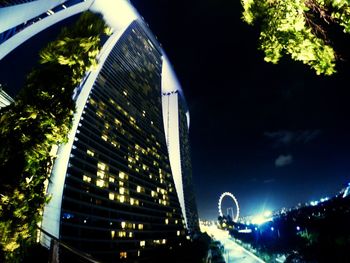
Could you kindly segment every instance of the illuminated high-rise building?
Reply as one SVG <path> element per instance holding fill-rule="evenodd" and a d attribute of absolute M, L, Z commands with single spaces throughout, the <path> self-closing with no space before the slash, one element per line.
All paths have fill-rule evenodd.
<path fill-rule="evenodd" d="M 67 143 L 58 147 L 57 156 L 52 171 L 48 188 L 51 200 L 44 210 L 42 228 L 60 240 L 81 251 L 88 253 L 97 259 L 112 262 L 119 259 L 133 261 L 137 259 L 150 262 L 153 251 L 159 247 L 176 245 L 189 233 L 195 232 L 198 228 L 198 218 L 192 182 L 190 154 L 188 137 L 189 115 L 182 90 L 163 50 L 144 22 L 130 4 L 126 0 L 106 1 L 79 0 L 52 1 L 49 7 L 40 5 L 44 1 L 38 0 L 9 6 L 4 8 L 12 8 L 14 18 L 5 25 L 0 26 L 0 59 L 33 35 L 57 22 L 88 9 L 101 12 L 114 31 L 104 44 L 98 57 L 98 67 L 87 73 L 84 80 L 74 93 L 76 105 L 73 126 Z M 25 14 L 26 21 L 18 21 L 18 15 L 24 13 L 29 5 L 35 8 Z M 49 240 L 42 239 L 42 243 L 49 246 Z M 106 2 L 114 3 L 111 7 L 104 6 Z"/>

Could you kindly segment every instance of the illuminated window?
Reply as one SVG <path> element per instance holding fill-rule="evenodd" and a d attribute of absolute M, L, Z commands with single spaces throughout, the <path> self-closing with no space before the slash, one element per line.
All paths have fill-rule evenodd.
<path fill-rule="evenodd" d="M 167 219 L 165 219 L 165 224 L 169 224 L 169 220 Z"/>
<path fill-rule="evenodd" d="M 152 197 L 156 197 L 157 195 L 157 193 L 156 192 L 152 190 L 151 193 L 151 194 Z"/>
<path fill-rule="evenodd" d="M 133 237 L 133 233 L 131 232 L 129 232 L 129 238 L 132 238 Z"/>
<path fill-rule="evenodd" d="M 139 186 L 138 185 L 136 189 L 138 193 L 142 193 L 141 192 L 143 193 L 145 191 L 143 187 Z"/>
<path fill-rule="evenodd" d="M 178 229 L 177 234 L 177 236 L 180 236 L 180 231 Z"/>
<path fill-rule="evenodd" d="M 175 220 L 175 224 L 178 224 L 178 220 Z"/>
<path fill-rule="evenodd" d="M 115 194 L 113 193 L 109 193 L 109 198 L 110 200 L 114 200 L 115 196 Z"/>
<path fill-rule="evenodd" d="M 119 186 L 124 186 L 124 182 L 120 181 L 119 182 Z"/>
<path fill-rule="evenodd" d="M 100 187 L 104 187 L 104 181 L 100 179 L 96 181 L 96 186 Z"/>
<path fill-rule="evenodd" d="M 120 147 L 119 143 L 118 143 L 114 140 L 112 141 L 111 142 L 111 143 L 114 147 L 119 148 Z"/>
<path fill-rule="evenodd" d="M 140 255 L 140 251 L 138 249 L 138 258 Z"/>
<path fill-rule="evenodd" d="M 94 100 L 90 98 L 89 102 L 90 102 L 91 105 L 96 105 L 96 104 L 95 100 Z"/>
<path fill-rule="evenodd" d="M 105 129 L 107 129 L 107 131 L 110 127 L 109 123 L 105 123 Z"/>
<path fill-rule="evenodd" d="M 111 232 L 111 238 L 113 239 L 115 235 L 115 231 L 113 229 Z"/>
<path fill-rule="evenodd" d="M 140 247 L 144 247 L 146 243 L 145 241 L 140 241 Z"/>
<path fill-rule="evenodd" d="M 124 252 L 120 252 L 120 259 L 127 258 L 127 252 L 123 251 Z"/>
<path fill-rule="evenodd" d="M 125 173 L 120 171 L 119 174 L 119 178 L 124 179 L 128 179 L 128 177 Z"/>
<path fill-rule="evenodd" d="M 119 231 L 118 233 L 118 237 L 122 237 L 120 238 L 126 237 L 126 231 Z"/>
<path fill-rule="evenodd" d="M 98 117 L 102 118 L 103 117 L 103 113 L 101 111 L 97 111 L 96 114 Z"/>
<path fill-rule="evenodd" d="M 164 244 L 166 244 L 166 239 L 163 239 L 161 243 Z"/>
<path fill-rule="evenodd" d="M 124 194 L 125 192 L 125 188 L 121 187 L 120 186 L 119 191 L 120 194 Z"/>
<path fill-rule="evenodd" d="M 109 140 L 108 139 L 108 136 L 105 134 L 104 134 L 100 137 L 105 141 Z"/>
<path fill-rule="evenodd" d="M 130 204 L 133 205 L 135 204 L 135 200 L 132 198 L 130 198 Z"/>
<path fill-rule="evenodd" d="M 105 172 L 103 171 L 97 171 L 97 177 L 101 179 L 103 179 L 105 176 Z"/>
<path fill-rule="evenodd" d="M 119 202 L 124 203 L 125 201 L 125 196 L 123 195 L 119 195 L 118 198 Z"/>
<path fill-rule="evenodd" d="M 83 175 L 83 181 L 90 183 L 91 182 L 91 178 L 89 176 Z"/>
<path fill-rule="evenodd" d="M 126 222 L 121 222 L 121 226 L 123 230 L 124 229 L 126 225 Z"/>
<path fill-rule="evenodd" d="M 119 121 L 116 117 L 114 121 L 117 126 L 121 126 L 122 125 L 121 121 Z"/>
<path fill-rule="evenodd" d="M 115 181 L 116 180 L 112 177 L 109 177 L 109 182 L 114 183 Z"/>
<path fill-rule="evenodd" d="M 99 161 L 98 166 L 99 169 L 104 171 L 105 169 L 106 171 L 107 165 L 104 163 L 100 162 Z"/>
<path fill-rule="evenodd" d="M 143 230 L 143 224 L 138 224 L 138 228 L 139 230 Z"/>
<path fill-rule="evenodd" d="M 88 149 L 87 152 L 88 155 L 93 157 L 94 156 L 94 152 Z"/>

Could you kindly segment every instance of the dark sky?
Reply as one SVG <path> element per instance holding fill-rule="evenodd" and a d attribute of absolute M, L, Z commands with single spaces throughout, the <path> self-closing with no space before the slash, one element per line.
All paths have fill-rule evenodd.
<path fill-rule="evenodd" d="M 265 63 L 261 52 L 257 50 L 258 31 L 241 22 L 241 8 L 239 0 L 186 0 L 133 0 L 131 1 L 148 23 L 167 53 L 182 85 L 189 106 L 191 117 L 190 136 L 192 151 L 193 175 L 200 218 L 213 219 L 217 217 L 217 202 L 220 194 L 227 191 L 233 193 L 238 199 L 242 215 L 249 215 L 257 213 L 264 209 L 274 210 L 283 207 L 291 207 L 300 202 L 306 202 L 328 195 L 334 195 L 350 178 L 350 140 L 349 135 L 350 93 L 349 89 L 350 77 L 350 64 L 346 61 L 339 65 L 337 74 L 331 77 L 318 77 L 307 67 L 287 59 L 282 60 L 280 64 L 274 65 Z M 0 62 L 0 83 L 3 83 L 3 76 L 8 69 L 16 70 L 18 63 L 25 64 L 8 56 Z M 339 49 L 350 46 L 349 38 L 335 43 Z M 20 58 L 27 60 L 36 59 L 27 55 L 25 43 Z M 56 30 L 51 29 L 48 37 L 53 38 Z M 39 51 L 40 44 L 35 45 Z"/>
<path fill-rule="evenodd" d="M 304 65 L 284 59 L 280 64 L 274 65 L 265 63 L 261 52 L 257 50 L 258 30 L 242 23 L 240 0 L 213 0 L 169 1 L 163 0 L 131 1 L 149 24 L 150 28 L 155 33 L 169 57 L 181 83 L 189 105 L 191 117 L 190 135 L 192 150 L 193 174 L 200 218 L 217 218 L 217 202 L 221 193 L 227 191 L 232 192 L 239 201 L 242 215 L 248 215 L 257 213 L 264 209 L 274 210 L 283 207 L 291 207 L 301 202 L 306 202 L 328 195 L 334 195 L 350 178 L 350 140 L 349 135 L 350 93 L 349 89 L 350 77 L 350 65 L 347 61 L 339 65 L 337 75 L 330 77 L 320 77 Z M 339 39 L 335 43 L 340 49 L 348 39 Z"/>

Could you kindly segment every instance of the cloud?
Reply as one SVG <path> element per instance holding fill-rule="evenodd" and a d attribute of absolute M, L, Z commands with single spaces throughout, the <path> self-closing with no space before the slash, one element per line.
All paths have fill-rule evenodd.
<path fill-rule="evenodd" d="M 263 182 L 264 184 L 268 184 L 276 182 L 275 181 L 275 179 L 273 178 L 267 178 L 269 179 L 265 179 Z"/>
<path fill-rule="evenodd" d="M 276 158 L 275 162 L 275 166 L 277 167 L 281 167 L 291 164 L 293 161 L 293 156 L 289 154 L 287 155 L 281 155 Z"/>
<path fill-rule="evenodd" d="M 281 131 L 271 132 L 265 132 L 264 135 L 269 138 L 275 141 L 276 145 L 279 146 L 287 145 L 297 143 L 301 143 L 305 144 L 316 138 L 320 135 L 321 131 L 319 130 L 303 130 L 295 131 L 283 130 L 279 130 Z"/>

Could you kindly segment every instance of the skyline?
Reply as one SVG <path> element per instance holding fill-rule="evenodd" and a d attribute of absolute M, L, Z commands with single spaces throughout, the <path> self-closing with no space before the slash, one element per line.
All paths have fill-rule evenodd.
<path fill-rule="evenodd" d="M 348 63 L 344 61 L 338 69 L 338 73 L 331 77 L 319 77 L 306 67 L 285 59 L 278 66 L 264 63 L 261 52 L 257 50 L 257 31 L 241 22 L 241 9 L 239 1 L 224 2 L 202 1 L 187 2 L 153 1 L 144 2 L 131 1 L 147 22 L 171 60 L 184 91 L 190 110 L 190 142 L 192 147 L 193 175 L 199 213 L 202 218 L 217 218 L 217 202 L 222 192 L 231 191 L 237 198 L 241 206 L 242 215 L 253 214 L 264 206 L 271 210 L 293 206 L 300 202 L 307 202 L 336 192 L 349 180 L 348 149 L 350 143 L 347 134 L 349 130 L 347 100 L 350 96 L 345 84 L 350 79 L 347 75 Z M 5 58 L 1 64 L 1 81 L 5 78 L 6 73 L 16 68 L 16 64 L 11 65 Z M 275 163 L 287 165 L 277 167 Z"/>

